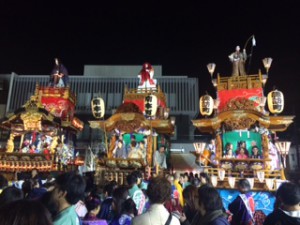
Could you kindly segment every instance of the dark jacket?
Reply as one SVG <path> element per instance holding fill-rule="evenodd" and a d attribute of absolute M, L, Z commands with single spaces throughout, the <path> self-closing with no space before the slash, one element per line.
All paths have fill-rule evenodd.
<path fill-rule="evenodd" d="M 292 217 L 283 212 L 281 209 L 276 209 L 278 210 L 274 210 L 271 214 L 270 213 L 267 217 L 264 223 L 264 225 L 299 225 L 300 223 L 300 218 Z"/>

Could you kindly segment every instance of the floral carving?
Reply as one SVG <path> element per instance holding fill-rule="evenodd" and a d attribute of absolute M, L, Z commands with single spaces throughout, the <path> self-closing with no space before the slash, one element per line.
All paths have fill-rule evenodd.
<path fill-rule="evenodd" d="M 244 117 L 240 118 L 231 118 L 224 121 L 224 126 L 225 124 L 226 129 L 231 130 L 235 130 L 246 129 L 248 128 L 256 122 L 256 121 L 250 118 Z"/>
<path fill-rule="evenodd" d="M 257 110 L 257 108 L 255 106 L 255 102 L 246 98 L 238 98 L 236 99 L 232 99 L 226 103 L 225 108 L 224 106 L 223 111 L 236 110 L 240 110 L 244 109 L 251 110 Z"/>

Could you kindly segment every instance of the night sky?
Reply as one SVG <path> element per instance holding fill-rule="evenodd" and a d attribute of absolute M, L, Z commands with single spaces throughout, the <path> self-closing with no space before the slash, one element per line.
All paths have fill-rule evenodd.
<path fill-rule="evenodd" d="M 231 65 L 227 56 L 234 51 L 236 45 L 244 47 L 246 40 L 254 33 L 258 45 L 254 47 L 250 68 L 250 73 L 257 73 L 258 69 L 264 70 L 261 60 L 265 57 L 272 57 L 274 61 L 269 72 L 269 78 L 265 91 L 265 95 L 275 86 L 285 94 L 286 106 L 283 115 L 300 114 L 300 75 L 299 71 L 300 49 L 300 13 L 295 1 L 244 1 L 182 1 L 176 2 L 162 1 L 82 1 L 78 3 L 71 1 L 66 2 L 60 1 L 8 1 L 0 3 L 0 74 L 15 72 L 19 74 L 49 74 L 52 68 L 54 57 L 59 57 L 68 69 L 70 74 L 79 75 L 83 73 L 84 64 L 113 65 L 141 65 L 147 61 L 153 64 L 160 64 L 163 68 L 163 75 L 185 75 L 199 78 L 200 96 L 207 91 L 214 96 L 214 91 L 206 67 L 207 63 L 213 62 L 217 63 L 216 72 L 222 75 L 231 75 Z M 251 41 L 247 47 L 248 54 L 251 49 Z"/>

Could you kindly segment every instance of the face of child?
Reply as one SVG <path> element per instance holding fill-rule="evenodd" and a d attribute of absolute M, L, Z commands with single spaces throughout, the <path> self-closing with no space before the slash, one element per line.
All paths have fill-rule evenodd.
<path fill-rule="evenodd" d="M 258 153 L 258 148 L 253 148 L 252 152 L 253 150 L 253 154 L 257 155 Z"/>

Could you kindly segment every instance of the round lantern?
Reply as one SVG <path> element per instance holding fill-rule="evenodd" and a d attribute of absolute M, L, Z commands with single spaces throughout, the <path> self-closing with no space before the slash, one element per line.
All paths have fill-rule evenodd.
<path fill-rule="evenodd" d="M 95 118 L 99 119 L 103 117 L 104 117 L 105 111 L 105 107 L 104 100 L 102 98 L 98 97 L 97 98 L 93 98 L 91 102 L 91 106 L 93 115 Z"/>
<path fill-rule="evenodd" d="M 209 95 L 205 95 L 200 98 L 199 106 L 200 104 L 200 111 L 201 115 L 206 116 L 210 116 L 212 114 L 214 106 L 214 102 L 212 97 Z"/>
<path fill-rule="evenodd" d="M 271 113 L 276 114 L 281 113 L 283 111 L 284 107 L 284 98 L 283 93 L 277 90 L 274 90 L 269 93 L 267 97 L 268 107 Z"/>
<path fill-rule="evenodd" d="M 154 95 L 149 95 L 147 96 L 146 96 L 144 100 L 145 114 L 146 116 L 151 117 L 155 116 L 157 111 L 158 101 L 156 96 Z"/>

